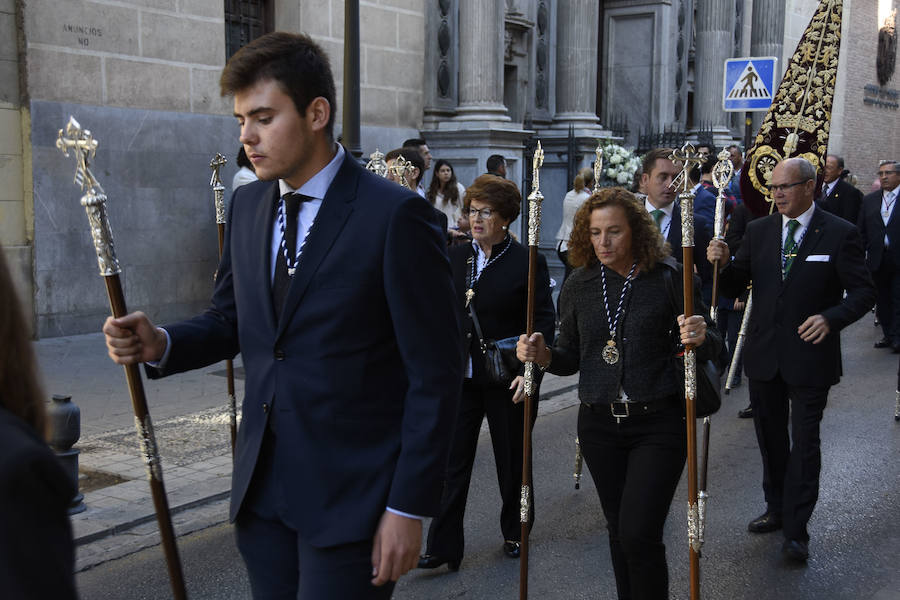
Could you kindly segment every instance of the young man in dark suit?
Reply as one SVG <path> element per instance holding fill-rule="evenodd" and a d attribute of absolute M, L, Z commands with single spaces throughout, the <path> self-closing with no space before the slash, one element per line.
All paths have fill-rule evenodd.
<path fill-rule="evenodd" d="M 787 559 L 803 563 L 809 556 L 807 526 L 818 496 L 821 461 L 819 426 L 830 389 L 842 376 L 839 331 L 864 315 L 874 303 L 875 289 L 864 263 L 862 245 L 857 227 L 814 206 L 816 172 L 811 163 L 801 157 L 781 161 L 773 170 L 769 188 L 779 213 L 750 222 L 736 256 L 731 260 L 726 242 L 711 240 L 706 254 L 710 262 L 721 261 L 720 290 L 726 297 L 738 297 L 752 279 L 753 306 L 743 355 L 758 442 L 763 462 L 763 486 L 767 507 L 764 514 L 750 522 L 747 529 L 754 534 L 784 529 L 783 553 Z"/>
<path fill-rule="evenodd" d="M 658 148 L 647 152 L 642 161 L 641 189 L 647 196 L 644 205 L 657 224 L 665 240 L 670 243 L 672 255 L 679 263 L 683 263 L 681 204 L 677 199 L 678 191 L 671 184 L 681 170 L 670 158 L 673 150 L 666 148 Z M 703 300 L 708 305 L 711 299 L 712 283 L 712 269 L 703 256 L 703 251 L 695 251 L 693 255 L 695 271 L 701 279 Z M 703 217 L 695 204 L 694 217 L 695 224 L 694 233 L 695 248 L 704 249 L 712 237 L 712 222 Z M 715 198 L 713 198 L 713 211 Z"/>
<path fill-rule="evenodd" d="M 394 582 L 417 563 L 422 531 L 421 516 L 437 514 L 448 452 L 450 428 L 461 386 L 458 327 L 446 248 L 432 208 L 414 193 L 365 170 L 333 140 L 335 93 L 331 70 L 323 50 L 304 34 L 272 33 L 251 42 L 230 59 L 221 77 L 222 94 L 234 96 L 234 113 L 241 126 L 240 139 L 261 180 L 237 189 L 231 201 L 225 244 L 211 305 L 202 315 L 158 329 L 140 312 L 104 324 L 110 356 L 118 363 L 151 362 L 149 376 L 159 377 L 215 363 L 241 352 L 246 375 L 245 395 L 234 465 L 231 511 L 239 549 L 246 563 L 254 598 L 390 598 Z"/>
<path fill-rule="evenodd" d="M 896 208 L 896 202 L 900 188 L 900 163 L 888 161 L 882 164 L 878 170 L 881 189 L 864 197 L 858 223 L 867 255 L 866 261 L 875 282 L 877 293 L 876 313 L 883 332 L 883 338 L 875 343 L 876 348 L 891 348 L 894 353 L 900 353 L 900 217 Z"/>
<path fill-rule="evenodd" d="M 858 219 L 863 197 L 862 193 L 856 187 L 840 178 L 845 166 L 843 157 L 835 155 L 827 155 L 823 174 L 824 182 L 818 202 L 823 209 L 852 223 L 856 224 Z"/>

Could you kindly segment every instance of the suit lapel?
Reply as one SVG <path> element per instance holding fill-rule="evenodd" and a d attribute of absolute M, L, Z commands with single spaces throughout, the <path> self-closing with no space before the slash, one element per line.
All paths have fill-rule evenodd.
<path fill-rule="evenodd" d="M 783 288 L 787 286 L 792 280 L 798 268 L 802 268 L 801 265 L 811 253 L 811 252 L 817 245 L 824 233 L 825 225 L 821 210 L 817 208 L 813 213 L 812 218 L 807 228 L 800 245 L 797 251 L 797 255 L 794 259 L 791 269 L 788 274 L 783 283 Z"/>
<path fill-rule="evenodd" d="M 319 266 L 337 239 L 352 210 L 352 202 L 355 198 L 360 169 L 348 153 L 342 165 L 327 192 L 311 228 L 301 255 L 296 273 L 290 285 L 282 314 L 278 324 L 277 336 L 281 335 L 303 296 Z"/>
<path fill-rule="evenodd" d="M 279 188 L 276 180 L 260 198 L 253 215 L 253 223 L 250 230 L 256 238 L 251 245 L 251 260 L 252 272 L 262 280 L 255 287 L 258 295 L 257 299 L 265 314 L 266 323 L 270 330 L 274 330 L 276 325 L 273 304 L 271 274 L 272 274 L 271 255 L 272 235 L 274 224 L 275 205 L 279 197 Z M 264 232 L 261 236 L 258 232 Z"/>

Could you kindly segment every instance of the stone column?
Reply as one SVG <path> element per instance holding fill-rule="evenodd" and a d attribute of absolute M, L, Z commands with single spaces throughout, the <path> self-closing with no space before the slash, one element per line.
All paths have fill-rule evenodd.
<path fill-rule="evenodd" d="M 775 72 L 775 89 L 771 91 L 775 94 L 780 83 L 785 67 L 782 59 L 786 9 L 783 0 L 755 0 L 753 5 L 750 54 L 755 57 L 777 57 L 778 61 Z M 752 135 L 756 134 L 766 113 L 756 111 L 753 115 Z"/>
<path fill-rule="evenodd" d="M 735 6 L 733 2 L 724 2 L 720 0 L 698 0 L 696 13 L 695 32 L 696 47 L 695 58 L 695 85 L 693 109 L 693 119 L 695 128 L 711 126 L 718 146 L 720 134 L 729 134 L 729 117 L 722 107 L 722 101 L 724 70 L 724 61 L 731 57 L 734 41 Z"/>
<path fill-rule="evenodd" d="M 556 110 L 554 122 L 567 126 L 572 123 L 577 127 L 589 127 L 597 125 L 599 121 L 596 115 L 596 91 L 599 3 L 595 0 L 559 0 L 557 11 Z"/>
<path fill-rule="evenodd" d="M 459 104 L 456 120 L 497 121 L 507 121 L 511 120 L 503 103 L 504 68 L 504 2 L 473 0 L 459 0 Z"/>

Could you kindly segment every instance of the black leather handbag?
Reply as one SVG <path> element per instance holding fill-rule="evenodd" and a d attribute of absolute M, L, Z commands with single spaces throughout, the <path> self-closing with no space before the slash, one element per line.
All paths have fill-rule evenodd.
<path fill-rule="evenodd" d="M 493 383 L 509 385 L 517 375 L 522 363 L 516 358 L 516 345 L 519 337 L 510 337 L 499 340 L 485 339 L 482 332 L 474 307 L 474 303 L 470 302 L 469 307 L 469 312 L 474 324 L 484 359 L 484 366 L 486 377 Z"/>
<path fill-rule="evenodd" d="M 721 408 L 722 380 L 718 366 L 714 360 L 698 360 L 696 362 L 696 387 L 695 406 L 697 418 L 703 418 L 712 415 Z M 683 312 L 677 309 L 681 304 L 676 297 L 671 271 L 663 264 L 664 276 L 675 316 Z M 683 353 L 679 353 L 677 358 L 682 366 L 681 371 L 682 387 L 684 387 Z M 677 323 L 674 330 L 675 332 L 676 344 L 680 345 Z"/>

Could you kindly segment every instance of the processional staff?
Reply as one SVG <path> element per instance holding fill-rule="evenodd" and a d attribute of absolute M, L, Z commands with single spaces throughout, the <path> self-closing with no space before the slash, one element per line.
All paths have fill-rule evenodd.
<path fill-rule="evenodd" d="M 534 399 L 537 393 L 535 365 L 533 361 L 525 362 L 524 385 L 525 398 L 524 405 L 523 450 L 523 465 L 520 504 L 521 537 L 520 550 L 520 600 L 528 597 L 528 544 L 530 531 L 529 518 L 531 511 L 531 490 L 532 482 L 530 477 L 532 453 L 532 422 L 531 417 Z M 527 288 L 526 335 L 530 337 L 534 333 L 536 276 L 538 265 L 538 250 L 541 222 L 541 204 L 544 198 L 540 188 L 540 179 L 539 172 L 544 160 L 544 152 L 538 140 L 532 163 L 533 170 L 532 190 L 528 197 L 529 205 L 528 233 L 529 255 L 529 264 Z"/>
<path fill-rule="evenodd" d="M 714 229 L 714 239 L 724 242 L 725 224 L 725 192 L 734 174 L 734 168 L 728 150 L 724 149 L 717 155 L 718 161 L 713 168 L 712 173 L 713 183 L 718 191 L 716 202 Z M 719 264 L 717 259 L 713 266 L 712 296 L 710 310 L 710 315 L 713 321 L 717 323 L 718 283 Z"/>
<path fill-rule="evenodd" d="M 89 168 L 90 161 L 95 155 L 98 143 L 89 131 L 82 128 L 74 118 L 70 117 L 65 129 L 59 130 L 56 146 L 67 157 L 72 150 L 76 161 L 75 184 L 87 192 L 81 197 L 81 204 L 85 207 L 101 275 L 104 279 L 113 316 L 119 318 L 128 314 L 119 275 L 120 269 L 114 248 L 111 230 L 106 211 L 107 196 Z M 124 366 L 135 417 L 135 424 L 142 453 L 146 467 L 173 594 L 176 600 L 186 599 L 185 586 L 165 490 L 160 459 L 138 365 L 130 364 Z"/>
<path fill-rule="evenodd" d="M 220 169 L 227 163 L 227 159 L 221 154 L 217 153 L 209 165 L 212 170 L 212 175 L 210 183 L 214 196 L 215 213 L 218 233 L 218 255 L 221 260 L 224 247 L 226 216 L 225 214 L 224 193 L 225 188 L 220 177 Z M 234 458 L 237 433 L 237 416 L 235 390 L 234 368 L 232 359 L 227 359 L 226 364 L 228 413 L 230 422 L 230 430 L 232 455 Z"/>
<path fill-rule="evenodd" d="M 595 152 L 596 157 L 593 168 L 594 178 L 593 193 L 597 193 L 601 189 L 600 182 L 603 166 L 603 152 L 600 140 L 598 142 Z M 574 482 L 574 486 L 576 490 L 580 489 L 580 485 L 583 467 L 583 457 L 579 439 L 576 435 L 575 444 L 575 463 L 573 475 Z"/>
<path fill-rule="evenodd" d="M 688 483 L 688 524 L 690 591 L 691 600 L 699 600 L 699 554 L 701 545 L 698 500 L 697 438 L 696 421 L 696 358 L 694 345 L 689 343 L 685 345 L 684 356 Z M 679 150 L 675 150 L 669 158 L 674 162 L 682 163 L 682 169 L 678 179 L 681 189 L 679 196 L 681 206 L 683 263 L 684 319 L 693 315 L 693 270 L 687 267 L 693 264 L 694 238 L 694 196 L 690 189 L 689 172 L 702 162 L 702 156 L 696 152 L 692 144 L 687 143 Z"/>

